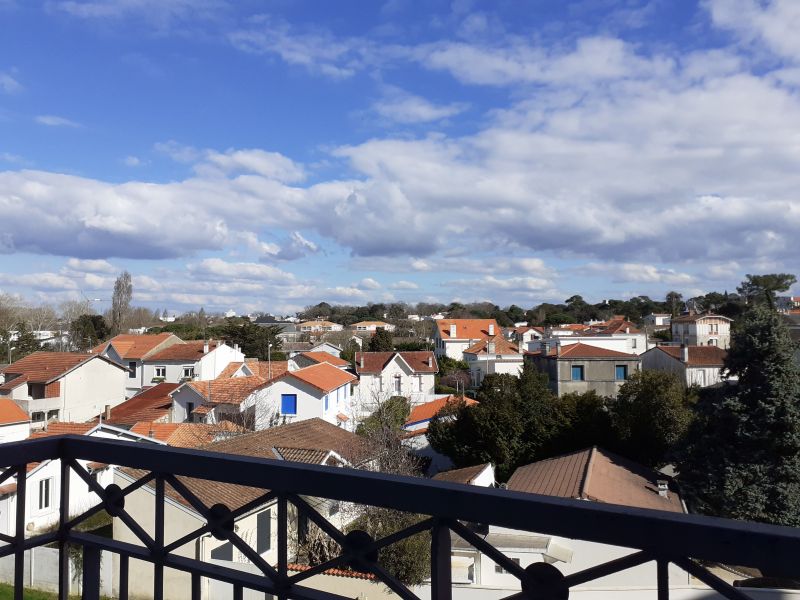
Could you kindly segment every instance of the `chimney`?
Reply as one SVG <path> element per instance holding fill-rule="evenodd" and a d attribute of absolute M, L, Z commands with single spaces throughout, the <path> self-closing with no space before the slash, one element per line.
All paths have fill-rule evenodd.
<path fill-rule="evenodd" d="M 433 358 L 432 354 L 428 356 L 427 362 L 427 366 L 430 368 L 434 367 L 433 366 Z"/>
<path fill-rule="evenodd" d="M 556 343 L 555 348 L 556 352 L 556 356 L 560 356 L 561 352 L 561 344 L 557 342 Z"/>
<path fill-rule="evenodd" d="M 680 349 L 680 354 L 681 360 L 684 364 L 689 362 L 689 351 L 688 346 L 684 345 L 686 344 L 681 344 Z"/>
<path fill-rule="evenodd" d="M 361 370 L 362 369 L 364 368 L 364 354 L 362 353 L 361 352 L 359 362 Z"/>
<path fill-rule="evenodd" d="M 542 355 L 545 356 L 549 355 L 550 349 L 550 342 L 548 341 L 544 341 L 541 343 L 541 347 Z"/>
<path fill-rule="evenodd" d="M 494 336 L 495 334 L 495 329 L 494 324 L 489 324 L 488 329 L 488 335 L 490 336 Z"/>
<path fill-rule="evenodd" d="M 495 342 L 491 341 L 487 343 L 487 354 L 494 354 L 495 352 Z"/>
<path fill-rule="evenodd" d="M 454 338 L 456 337 L 457 327 L 455 324 L 451 324 L 449 328 L 449 334 L 450 338 Z"/>
<path fill-rule="evenodd" d="M 207 354 L 209 351 L 209 342 L 208 340 L 204 340 L 203 349 L 203 354 Z"/>
<path fill-rule="evenodd" d="M 104 419 L 105 421 L 109 421 L 111 416 L 111 405 L 105 405 L 104 410 Z"/>
<path fill-rule="evenodd" d="M 669 498 L 669 488 L 667 480 L 657 480 L 657 485 L 659 496 L 665 498 Z"/>
<path fill-rule="evenodd" d="M 628 334 L 630 333 L 630 328 L 631 327 L 627 326 L 625 328 L 625 333 Z"/>

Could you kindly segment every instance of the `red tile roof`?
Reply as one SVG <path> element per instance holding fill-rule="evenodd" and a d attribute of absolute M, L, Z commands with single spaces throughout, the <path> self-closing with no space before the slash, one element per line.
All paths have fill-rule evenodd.
<path fill-rule="evenodd" d="M 310 385 L 324 393 L 327 393 L 355 380 L 355 376 L 328 363 L 321 363 L 293 371 L 287 371 L 277 379 L 292 377 Z"/>
<path fill-rule="evenodd" d="M 230 362 L 223 370 L 217 378 L 218 379 L 223 379 L 230 378 L 246 363 L 242 362 Z"/>
<path fill-rule="evenodd" d="M 259 361 L 247 362 L 247 367 L 252 372 L 268 381 L 278 378 L 289 370 L 288 364 L 288 360 L 280 361 L 271 360 L 271 362 L 265 361 Z"/>
<path fill-rule="evenodd" d="M 29 415 L 13 401 L 4 397 L 3 399 L 0 399 L 0 425 L 7 425 L 31 421 Z"/>
<path fill-rule="evenodd" d="M 450 404 L 454 404 L 461 401 L 461 397 L 451 396 L 447 396 L 413 407 L 409 415 L 406 420 L 406 426 L 430 420 L 444 408 Z M 473 405 L 478 403 L 477 401 L 469 398 L 463 398 L 467 406 Z"/>
<path fill-rule="evenodd" d="M 159 421 L 169 416 L 172 404 L 172 398 L 169 394 L 181 385 L 174 383 L 160 383 L 154 386 L 149 387 L 122 403 L 112 408 L 110 416 L 107 420 L 110 424 L 127 425 L 132 425 L 140 421 Z"/>
<path fill-rule="evenodd" d="M 266 384 L 266 379 L 259 376 L 248 376 L 244 377 L 236 377 L 225 379 L 219 379 L 211 381 L 196 381 L 188 382 L 184 385 L 194 390 L 207 402 L 214 404 L 241 404 L 253 391 Z"/>
<path fill-rule="evenodd" d="M 492 464 L 490 462 L 473 466 L 441 472 L 435 475 L 432 479 L 439 481 L 444 481 L 456 483 L 469 484 L 488 467 Z"/>
<path fill-rule="evenodd" d="M 546 357 L 551 358 L 564 358 L 568 359 L 577 358 L 585 359 L 600 358 L 616 358 L 634 360 L 638 360 L 638 356 L 634 354 L 630 354 L 582 343 L 575 343 L 560 347 L 560 354 L 557 354 L 557 349 L 552 348 Z M 543 351 L 531 352 L 525 354 L 536 356 L 541 356 Z"/>
<path fill-rule="evenodd" d="M 410 351 L 408 352 L 357 352 L 354 359 L 356 364 L 355 370 L 357 374 L 372 373 L 380 373 L 395 355 L 399 355 L 409 366 L 416 373 L 434 373 L 438 372 L 438 365 L 434 353 L 430 351 Z M 361 365 L 363 357 L 363 368 Z"/>
<path fill-rule="evenodd" d="M 369 573 L 364 573 L 347 569 L 330 568 L 322 573 L 326 575 L 343 577 L 373 581 L 376 580 L 376 575 Z M 313 568 L 309 565 L 305 565 L 290 563 L 286 565 L 288 570 L 298 572 L 303 572 Z"/>
<path fill-rule="evenodd" d="M 208 341 L 200 340 L 196 340 L 172 345 L 159 351 L 154 353 L 146 358 L 147 362 L 172 361 L 195 361 L 199 360 L 208 353 L 224 343 L 217 340 Z M 204 349 L 208 343 L 208 351 Z"/>
<path fill-rule="evenodd" d="M 481 340 L 464 351 L 464 353 L 475 354 L 488 354 L 488 346 L 490 342 L 494 344 L 494 350 L 491 354 L 500 355 L 519 354 L 519 347 L 516 345 L 506 340 L 501 336 L 497 335 L 490 339 Z"/>
<path fill-rule="evenodd" d="M 222 433 L 220 426 L 197 423 L 172 423 L 138 422 L 129 431 L 140 435 L 153 438 L 163 442 L 170 446 L 188 448 L 197 448 L 211 443 Z"/>
<path fill-rule="evenodd" d="M 727 354 L 727 350 L 714 346 L 687 346 L 688 354 L 688 366 L 700 367 L 704 366 L 711 367 L 722 367 Z M 678 346 L 657 346 L 652 350 L 658 350 L 663 352 L 675 359 L 682 361 L 682 349 Z"/>
<path fill-rule="evenodd" d="M 710 313 L 705 314 L 683 315 L 671 319 L 671 323 L 689 323 L 696 322 L 708 318 L 720 319 L 725 320 L 731 322 L 732 319 L 723 316 Z"/>
<path fill-rule="evenodd" d="M 122 369 L 122 367 L 104 358 L 84 353 L 55 352 L 37 351 L 9 365 L 3 372 L 7 375 L 24 375 L 26 379 L 17 382 L 13 379 L 5 382 L 0 389 L 5 390 L 14 388 L 24 381 L 35 383 L 48 383 L 61 377 L 83 363 L 93 359 L 103 360 Z"/>
<path fill-rule="evenodd" d="M 623 334 L 627 333 L 634 334 L 642 333 L 633 323 L 624 319 L 611 319 L 613 320 L 594 326 L 593 329 L 599 334 L 604 335 Z"/>
<path fill-rule="evenodd" d="M 160 346 L 173 338 L 179 343 L 180 339 L 170 333 L 162 333 L 158 334 L 145 334 L 141 335 L 133 334 L 120 334 L 109 340 L 98 345 L 91 350 L 91 353 L 103 353 L 109 345 L 113 345 L 114 349 L 121 358 L 128 360 L 139 360 L 146 357 Z"/>
<path fill-rule="evenodd" d="M 508 481 L 507 488 L 514 491 L 577 499 L 590 500 L 612 504 L 675 512 L 684 512 L 683 503 L 672 485 L 666 498 L 659 494 L 657 482 L 669 477 L 620 456 L 593 446 L 588 449 L 541 461 L 518 468 Z"/>
<path fill-rule="evenodd" d="M 96 423 L 91 422 L 87 423 L 59 422 L 51 422 L 46 425 L 46 429 L 35 432 L 30 435 L 30 439 L 36 439 L 50 436 L 61 435 L 84 435 L 96 426 Z"/>
<path fill-rule="evenodd" d="M 325 362 L 338 367 L 346 367 L 350 365 L 348 361 L 324 351 L 310 351 L 301 353 L 302 356 L 311 360 L 317 363 Z"/>
<path fill-rule="evenodd" d="M 501 331 L 495 319 L 444 319 L 435 321 L 441 338 L 445 340 L 451 339 L 481 339 L 489 337 L 489 326 L 494 325 L 494 334 L 498 334 Z M 456 335 L 452 338 L 450 336 L 450 325 L 456 325 Z"/>

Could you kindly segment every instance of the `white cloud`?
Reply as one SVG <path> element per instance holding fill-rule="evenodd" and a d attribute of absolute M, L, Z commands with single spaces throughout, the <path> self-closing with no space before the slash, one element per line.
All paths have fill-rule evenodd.
<path fill-rule="evenodd" d="M 137 167 L 142 165 L 143 161 L 138 157 L 130 155 L 123 159 L 123 163 L 127 166 L 132 167 Z"/>
<path fill-rule="evenodd" d="M 0 71 L 0 92 L 4 93 L 9 94 L 17 93 L 23 90 L 23 86 L 13 77 L 9 74 L 5 72 Z"/>
<path fill-rule="evenodd" d="M 419 285 L 413 282 L 404 280 L 400 280 L 390 284 L 389 288 L 393 290 L 415 290 L 419 289 Z"/>
<path fill-rule="evenodd" d="M 368 277 L 361 280 L 355 287 L 364 290 L 376 290 L 382 287 L 380 283 L 374 279 Z"/>
<path fill-rule="evenodd" d="M 188 265 L 189 273 L 194 273 L 210 279 L 218 278 L 234 280 L 239 279 L 289 283 L 294 282 L 295 278 L 292 274 L 272 266 L 259 263 L 235 262 L 230 262 L 217 258 L 207 258 L 198 263 Z"/>
<path fill-rule="evenodd" d="M 623 263 L 619 264 L 609 263 L 590 263 L 584 268 L 590 272 L 600 274 L 614 282 L 634 282 L 686 286 L 698 282 L 697 277 L 687 273 L 682 273 L 670 268 L 660 268 L 654 265 L 639 263 Z"/>
<path fill-rule="evenodd" d="M 229 149 L 225 153 L 207 152 L 205 160 L 208 164 L 219 168 L 224 174 L 239 173 L 254 173 L 284 183 L 296 183 L 301 181 L 306 177 L 302 167 L 290 159 L 278 153 L 256 149 L 238 150 Z M 199 169 L 205 169 L 207 165 L 201 165 Z"/>
<path fill-rule="evenodd" d="M 392 86 L 386 86 L 382 99 L 372 104 L 372 109 L 379 115 L 389 120 L 405 124 L 425 123 L 445 119 L 459 114 L 469 108 L 466 103 L 458 102 L 443 104 L 435 104 L 420 96 L 414 95 Z"/>
<path fill-rule="evenodd" d="M 40 115 L 34 118 L 38 124 L 54 127 L 65 127 L 76 128 L 81 127 L 79 123 L 63 117 L 52 115 Z"/>
<path fill-rule="evenodd" d="M 67 267 L 76 271 L 94 273 L 103 273 L 110 274 L 119 271 L 112 264 L 105 260 L 101 259 L 92 260 L 90 259 L 69 258 L 66 264 Z"/>

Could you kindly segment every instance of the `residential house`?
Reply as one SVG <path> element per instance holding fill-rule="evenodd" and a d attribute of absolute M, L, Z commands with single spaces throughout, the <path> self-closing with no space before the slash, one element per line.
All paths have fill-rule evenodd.
<path fill-rule="evenodd" d="M 276 361 L 278 360 L 260 361 L 256 359 L 246 358 L 244 362 L 231 362 L 220 374 L 216 379 L 222 379 L 240 377 L 260 376 L 267 380 L 272 379 L 282 374 L 290 368 L 290 361 L 284 360 Z"/>
<path fill-rule="evenodd" d="M 196 340 L 172 345 L 167 348 L 151 354 L 143 360 L 143 380 L 150 384 L 163 382 L 172 383 L 194 380 L 206 381 L 217 378 L 231 362 L 244 362 L 244 355 L 237 346 L 232 347 L 219 340 Z"/>
<path fill-rule="evenodd" d="M 57 523 L 60 517 L 61 460 L 53 460 L 28 464 L 26 476 L 26 492 L 25 528 L 28 535 L 42 533 Z M 31 439 L 68 434 L 118 439 L 132 441 L 149 441 L 134 433 L 105 424 L 56 422 L 48 424 L 47 429 L 31 434 Z M 16 531 L 17 487 L 18 483 L 16 475 L 0 485 L 0 534 L 14 536 Z M 98 503 L 99 497 L 78 474 L 72 471 L 70 477 L 70 491 L 69 516 L 76 516 Z M 113 482 L 113 466 L 105 464 L 78 459 L 78 464 L 86 470 L 91 478 L 103 487 Z"/>
<path fill-rule="evenodd" d="M 619 389 L 632 374 L 640 369 L 640 356 L 582 343 L 576 343 L 563 346 L 559 343 L 551 345 L 545 342 L 539 351 L 526 353 L 525 359 L 530 361 L 541 371 L 548 375 L 550 388 L 559 396 L 572 392 L 583 393 L 589 391 L 594 391 L 601 396 L 616 397 Z"/>
<path fill-rule="evenodd" d="M 160 383 L 154 386 L 144 389 L 133 397 L 110 409 L 108 413 L 103 416 L 103 421 L 109 424 L 122 427 L 129 427 L 141 421 L 160 422 L 171 422 L 172 398 L 170 394 L 182 384 L 174 383 Z"/>
<path fill-rule="evenodd" d="M 509 340 L 515 342 L 520 347 L 524 349 L 528 348 L 528 344 L 533 341 L 543 339 L 545 336 L 545 329 L 542 327 L 524 325 L 512 328 Z"/>
<path fill-rule="evenodd" d="M 286 372 L 269 382 L 265 383 L 253 391 L 242 404 L 242 411 L 250 411 L 254 422 L 258 424 L 277 422 L 289 423 L 315 418 L 320 418 L 332 424 L 350 429 L 355 427 L 352 402 L 352 386 L 357 378 L 352 374 L 328 363 L 324 362 L 296 370 Z"/>
<path fill-rule="evenodd" d="M 506 340 L 501 336 L 497 335 L 492 338 L 481 340 L 463 352 L 464 359 L 469 366 L 473 386 L 479 386 L 487 374 L 507 374 L 518 376 L 522 370 L 524 358 L 517 345 Z"/>
<path fill-rule="evenodd" d="M 435 356 L 445 356 L 458 360 L 463 360 L 463 351 L 478 342 L 498 335 L 501 331 L 495 319 L 442 319 L 436 321 L 434 330 Z"/>
<path fill-rule="evenodd" d="M 551 347 L 557 344 L 563 347 L 572 344 L 581 343 L 600 347 L 620 352 L 640 355 L 646 351 L 649 347 L 647 334 L 639 329 L 632 323 L 623 319 L 614 319 L 605 322 L 601 322 L 586 327 L 580 331 L 576 329 L 568 335 L 547 335 L 542 339 L 529 342 L 527 349 L 531 351 L 539 350 L 543 344 L 550 343 Z"/>
<path fill-rule="evenodd" d="M 404 396 L 414 405 L 428 401 L 435 392 L 435 375 L 438 371 L 438 364 L 434 353 L 430 351 L 411 351 L 409 352 L 356 352 L 355 357 L 355 371 L 359 378 L 357 389 L 357 411 L 361 417 L 375 410 L 377 402 L 385 400 L 392 396 Z"/>
<path fill-rule="evenodd" d="M 646 327 L 657 330 L 662 329 L 669 328 L 671 323 L 671 315 L 668 313 L 651 313 L 643 317 L 643 322 Z"/>
<path fill-rule="evenodd" d="M 434 480 L 467 485 L 472 485 L 480 487 L 494 487 L 496 483 L 494 466 L 490 463 L 481 464 L 437 473 L 433 478 Z"/>
<path fill-rule="evenodd" d="M 565 337 L 579 335 L 591 331 L 591 325 L 576 324 L 563 324 L 551 327 L 549 330 L 549 336 L 545 337 Z"/>
<path fill-rule="evenodd" d="M 30 416 L 11 400 L 3 397 L 0 401 L 0 443 L 20 441 L 28 438 L 30 434 Z"/>
<path fill-rule="evenodd" d="M 170 333 L 162 333 L 151 335 L 121 334 L 96 346 L 89 352 L 104 356 L 128 369 L 128 373 L 125 385 L 125 397 L 131 397 L 147 386 L 152 385 L 151 380 L 145 378 L 142 361 L 152 354 L 176 344 L 183 343 L 180 338 Z"/>
<path fill-rule="evenodd" d="M 428 474 L 434 474 L 452 468 L 452 462 L 450 458 L 437 452 L 431 447 L 426 435 L 430 421 L 440 412 L 447 407 L 463 402 L 468 406 L 478 403 L 472 399 L 447 395 L 440 397 L 425 403 L 412 407 L 403 427 L 409 447 L 419 457 L 429 461 Z"/>
<path fill-rule="evenodd" d="M 307 321 L 299 323 L 299 328 L 302 333 L 315 334 L 334 331 L 343 331 L 343 325 L 324 320 L 314 320 L 312 321 Z"/>
<path fill-rule="evenodd" d="M 108 406 L 113 407 L 124 401 L 127 369 L 103 356 L 93 354 L 42 351 L 33 353 L 5 368 L 3 372 L 4 381 L 0 387 L 0 396 L 14 401 L 30 416 L 34 427 L 42 427 L 47 420 L 84 421 L 97 417 Z"/>
<path fill-rule="evenodd" d="M 351 325 L 350 328 L 357 333 L 367 333 L 374 334 L 379 329 L 383 329 L 392 333 L 395 329 L 395 325 L 380 321 L 361 321 Z"/>
<path fill-rule="evenodd" d="M 704 314 L 688 314 L 671 319 L 671 330 L 673 342 L 690 346 L 716 346 L 727 350 L 730 345 L 730 327 L 732 319 L 718 315 L 708 313 Z"/>
<path fill-rule="evenodd" d="M 244 456 L 282 460 L 327 466 L 358 466 L 363 459 L 363 448 L 359 437 L 318 418 L 313 418 L 231 438 L 205 446 L 204 450 Z M 235 520 L 234 531 L 252 550 L 270 564 L 275 564 L 278 559 L 278 533 L 276 500 L 270 499 L 257 503 L 268 491 L 262 488 L 211 482 L 178 476 L 178 480 L 207 508 L 221 503 L 233 512 L 247 505 L 253 505 Z M 174 550 L 173 554 L 240 569 L 249 561 L 231 542 L 205 534 Z M 167 528 L 166 539 L 178 539 L 206 525 L 206 519 L 194 505 L 168 485 L 164 507 L 164 522 Z M 155 489 L 152 482 L 131 492 L 126 498 L 126 512 L 152 536 L 154 523 Z M 149 565 L 138 561 L 130 561 L 129 592 L 132 597 L 150 597 L 153 589 L 153 572 Z M 164 586 L 166 600 L 188 600 L 191 596 L 190 574 L 166 568 Z M 337 527 L 343 523 L 343 516 L 338 502 L 305 498 Z M 113 537 L 118 541 L 138 544 L 138 538 L 120 519 L 114 518 Z M 114 480 L 122 489 L 132 485 L 146 473 L 130 469 L 119 469 Z M 201 596 L 206 599 L 214 598 L 207 580 Z M 119 572 L 119 557 L 114 553 L 114 571 Z M 290 550 L 289 561 L 296 562 L 295 550 Z M 342 581 L 339 590 L 347 583 Z"/>
<path fill-rule="evenodd" d="M 198 423 L 169 423 L 142 421 L 131 427 L 130 432 L 152 440 L 156 440 L 173 447 L 190 448 L 197 448 L 238 435 L 244 434 L 248 431 L 231 423 L 226 423 L 222 426 L 214 424 Z"/>
<path fill-rule="evenodd" d="M 232 377 L 207 381 L 193 381 L 184 383 L 171 393 L 172 401 L 172 421 L 178 423 L 185 421 L 214 424 L 225 420 L 229 420 L 246 425 L 253 430 L 269 427 L 270 421 L 263 412 L 257 415 L 263 419 L 257 422 L 253 413 L 248 417 L 243 414 L 248 407 L 245 402 L 253 392 L 267 383 L 267 379 L 258 375 Z"/>
<path fill-rule="evenodd" d="M 715 346 L 665 346 L 661 345 L 653 348 L 641 356 L 643 370 L 654 370 L 674 373 L 687 387 L 694 385 L 701 387 L 713 386 L 728 379 L 723 374 L 724 361 L 727 355 L 727 351 Z"/>
<path fill-rule="evenodd" d="M 687 512 L 675 486 L 668 477 L 622 457 L 595 447 L 530 464 L 517 469 L 504 487 L 513 492 L 528 493 L 585 501 L 680 513 Z M 567 576 L 630 554 L 629 549 L 611 545 L 559 537 L 543 533 L 522 531 L 496 526 L 467 525 L 478 535 L 523 569 L 535 563 L 547 563 L 555 566 L 563 575 Z M 498 563 L 458 537 L 452 536 L 452 566 L 453 582 L 487 590 L 520 590 L 519 580 Z M 608 595 L 598 597 L 613 597 L 613 589 L 640 589 L 642 597 L 655 597 L 656 565 L 647 563 L 588 582 L 572 589 L 571 594 L 608 591 Z M 481 481 L 464 481 L 473 471 L 486 467 L 486 464 L 437 475 L 437 480 L 490 486 L 488 476 Z M 668 582 L 672 587 L 687 587 L 690 577 L 678 567 L 671 566 L 668 571 Z"/>
<path fill-rule="evenodd" d="M 325 362 L 342 369 L 347 369 L 351 366 L 350 362 L 330 353 L 323 351 L 311 351 L 304 352 L 294 356 L 290 361 L 290 365 L 293 370 Z"/>

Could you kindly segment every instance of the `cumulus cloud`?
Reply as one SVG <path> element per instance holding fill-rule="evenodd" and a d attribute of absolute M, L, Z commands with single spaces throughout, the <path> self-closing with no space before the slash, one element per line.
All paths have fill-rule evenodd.
<path fill-rule="evenodd" d="M 104 273 L 108 274 L 117 272 L 117 269 L 110 263 L 106 260 L 100 259 L 84 259 L 70 258 L 65 265 L 70 269 L 80 272 L 99 273 Z"/>
<path fill-rule="evenodd" d="M 419 289 L 419 285 L 411 281 L 404 280 L 400 280 L 390 284 L 389 288 L 393 290 L 415 290 Z"/>
<path fill-rule="evenodd" d="M 622 263 L 618 264 L 610 263 L 590 263 L 584 268 L 587 272 L 599 274 L 614 282 L 628 282 L 651 283 L 680 286 L 686 286 L 697 282 L 697 277 L 688 273 L 683 273 L 670 268 L 660 268 L 654 265 L 639 263 Z"/>
<path fill-rule="evenodd" d="M 398 123 L 407 124 L 425 123 L 445 119 L 459 114 L 468 108 L 467 103 L 459 102 L 440 104 L 436 104 L 420 96 L 415 95 L 393 86 L 387 86 L 381 99 L 373 103 L 372 108 L 374 112 L 384 118 Z"/>
<path fill-rule="evenodd" d="M 188 265 L 188 271 L 208 279 L 236 279 L 266 281 L 277 283 L 285 282 L 290 283 L 295 281 L 294 275 L 272 266 L 259 263 L 237 262 L 229 262 L 219 258 L 210 258 Z"/>
<path fill-rule="evenodd" d="M 35 121 L 40 124 L 52 127 L 63 127 L 76 128 L 80 127 L 80 124 L 67 118 L 54 115 L 40 115 L 35 117 Z"/>
<path fill-rule="evenodd" d="M 16 93 L 22 91 L 23 87 L 17 80 L 9 74 L 5 72 L 0 71 L 0 92 L 8 94 Z"/>

